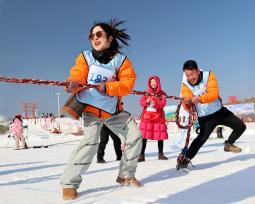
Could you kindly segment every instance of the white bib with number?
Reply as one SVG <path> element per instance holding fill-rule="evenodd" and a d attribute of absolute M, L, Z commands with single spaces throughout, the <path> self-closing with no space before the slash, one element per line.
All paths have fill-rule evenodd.
<path fill-rule="evenodd" d="M 87 83 L 90 84 L 94 85 L 98 85 L 103 82 L 116 81 L 116 77 L 119 69 L 124 61 L 126 57 L 124 55 L 120 54 L 119 53 L 115 55 L 111 61 L 106 64 L 101 63 L 94 58 L 91 51 L 84 51 L 83 54 L 89 67 L 89 70 L 87 79 Z M 116 113 L 118 101 L 118 97 L 116 96 L 112 96 L 101 94 L 97 89 L 93 88 L 89 88 L 89 89 L 86 88 L 78 93 L 77 94 L 77 100 L 83 103 L 93 106 L 111 114 L 112 114 Z"/>
<path fill-rule="evenodd" d="M 88 77 L 87 80 L 89 84 L 97 85 L 101 83 L 101 82 L 114 81 L 115 81 L 116 76 L 114 70 L 109 69 L 102 67 L 97 66 L 99 65 L 95 65 L 93 64 L 89 69 Z"/>

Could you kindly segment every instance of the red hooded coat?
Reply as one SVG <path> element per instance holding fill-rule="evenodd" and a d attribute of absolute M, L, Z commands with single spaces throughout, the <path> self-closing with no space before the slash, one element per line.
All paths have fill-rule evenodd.
<path fill-rule="evenodd" d="M 141 116 L 141 120 L 139 125 L 142 135 L 144 139 L 157 140 L 163 140 L 168 139 L 167 127 L 165 119 L 165 115 L 163 109 L 166 104 L 166 99 L 164 98 L 158 98 L 150 96 L 143 96 L 140 100 L 140 104 L 143 108 L 143 110 Z M 146 92 L 163 95 L 167 95 L 166 94 L 165 92 L 161 90 L 161 86 L 159 77 L 155 76 L 151 76 L 148 81 L 148 90 L 146 90 Z M 155 79 L 157 83 L 157 88 L 155 91 L 151 88 L 150 83 L 151 79 Z M 146 101 L 149 97 L 153 100 L 154 104 L 150 105 L 151 104 L 146 103 Z"/>

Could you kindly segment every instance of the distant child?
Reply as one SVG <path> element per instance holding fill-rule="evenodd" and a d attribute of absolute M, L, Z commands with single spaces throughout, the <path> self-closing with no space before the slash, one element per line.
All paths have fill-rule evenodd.
<path fill-rule="evenodd" d="M 13 120 L 13 123 L 11 125 L 11 130 L 13 137 L 14 135 L 15 143 L 15 150 L 19 150 L 20 149 L 19 146 L 20 141 L 21 143 L 21 149 L 25 149 L 27 148 L 25 140 L 23 133 L 23 125 L 22 125 L 23 123 L 22 118 L 20 114 L 17 114 Z"/>

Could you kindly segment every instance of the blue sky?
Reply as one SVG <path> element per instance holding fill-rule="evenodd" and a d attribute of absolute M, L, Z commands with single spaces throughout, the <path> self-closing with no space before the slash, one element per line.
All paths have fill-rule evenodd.
<path fill-rule="evenodd" d="M 106 21 L 114 17 L 128 21 L 124 25 L 131 37 L 130 46 L 122 50 L 131 60 L 137 73 L 136 90 L 142 90 L 146 89 L 148 77 L 152 75 L 157 75 L 161 78 L 162 88 L 170 95 L 179 95 L 182 75 L 182 64 L 189 59 L 193 59 L 197 61 L 200 68 L 204 70 L 212 70 L 216 75 L 220 88 L 220 93 L 225 103 L 229 95 L 236 95 L 238 99 L 254 96 L 254 81 L 255 71 L 254 66 L 255 28 L 254 24 L 255 14 L 255 1 L 251 0 L 137 0 L 130 1 L 118 0 L 33 0 L 0 0 L 0 75 L 17 77 L 56 80 L 66 80 L 77 55 L 84 49 L 91 49 L 87 36 L 90 28 L 95 21 Z M 55 93 L 63 88 L 46 86 L 10 84 L 0 82 L 0 114 L 10 116 L 20 111 L 21 102 L 37 102 L 39 112 L 57 112 L 57 97 Z M 129 96 L 124 98 L 125 109 L 136 115 L 141 112 L 138 96 Z M 63 93 L 60 97 L 61 106 L 66 100 L 69 94 Z M 168 101 L 169 106 L 177 101 Z"/>

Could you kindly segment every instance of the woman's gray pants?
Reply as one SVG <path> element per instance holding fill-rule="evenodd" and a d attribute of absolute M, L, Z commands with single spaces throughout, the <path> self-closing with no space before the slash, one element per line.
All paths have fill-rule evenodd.
<path fill-rule="evenodd" d="M 104 124 L 120 138 L 121 142 L 125 144 L 125 149 L 123 152 L 119 167 L 119 172 L 118 176 L 122 178 L 130 178 L 135 177 L 136 170 L 138 157 L 141 151 L 141 145 L 142 147 L 141 139 L 142 137 L 139 129 L 135 121 L 131 118 L 129 113 L 125 112 L 122 112 L 118 114 L 106 119 L 102 119 L 95 116 L 89 113 L 85 113 L 83 116 L 85 129 L 84 133 L 84 137 L 76 148 L 72 153 L 70 157 L 63 175 L 61 181 L 63 188 L 78 188 L 82 180 L 81 173 L 86 172 L 90 165 L 97 151 L 99 142 L 100 135 L 100 131 L 103 124 Z"/>

